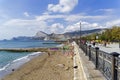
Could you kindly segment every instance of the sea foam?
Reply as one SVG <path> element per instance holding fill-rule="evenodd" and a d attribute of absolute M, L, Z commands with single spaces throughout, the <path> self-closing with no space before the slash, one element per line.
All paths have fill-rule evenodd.
<path fill-rule="evenodd" d="M 0 79 L 1 80 L 1 78 L 2 78 L 6 75 L 10 74 L 12 71 L 17 69 L 24 64 L 34 58 L 42 54 L 42 52 L 35 52 L 30 54 L 29 54 L 26 56 L 16 59 L 4 66 L 5 67 L 0 68 Z"/>

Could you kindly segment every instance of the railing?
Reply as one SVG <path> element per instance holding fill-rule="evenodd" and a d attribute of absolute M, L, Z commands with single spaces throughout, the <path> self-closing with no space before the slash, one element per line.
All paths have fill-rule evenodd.
<path fill-rule="evenodd" d="M 111 53 L 107 53 L 103 51 L 99 50 L 99 48 L 97 47 L 93 48 L 93 46 L 92 48 L 90 44 L 89 46 L 85 44 L 80 44 L 80 48 L 84 51 L 85 55 L 89 57 L 89 60 L 93 62 L 95 66 L 95 68 L 99 70 L 99 71 L 103 73 L 103 74 L 106 78 L 108 80 L 120 80 L 120 59 L 119 56 L 118 58 L 119 54 L 115 52 Z"/>
<path fill-rule="evenodd" d="M 120 57 L 118 58 L 116 58 L 117 64 L 115 64 L 119 67 L 117 67 L 118 73 L 118 80 L 120 80 Z"/>

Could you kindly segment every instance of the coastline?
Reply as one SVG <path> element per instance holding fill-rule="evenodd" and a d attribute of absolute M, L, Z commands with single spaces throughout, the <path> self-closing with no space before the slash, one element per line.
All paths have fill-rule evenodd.
<path fill-rule="evenodd" d="M 44 53 L 40 52 L 32 52 L 34 53 L 29 53 L 28 55 L 14 59 L 14 60 L 4 66 L 5 67 L 0 68 L 0 80 L 5 76 L 11 73 L 15 70 L 19 69 L 20 67 L 34 58 L 41 55 L 42 54 Z M 22 53 L 21 52 L 21 54 L 22 54 Z"/>
<path fill-rule="evenodd" d="M 52 51 L 50 52 L 50 56 L 46 53 L 42 54 L 42 55 L 35 58 L 34 58 L 20 67 L 20 68 L 14 71 L 10 74 L 4 77 L 2 80 L 73 80 L 73 60 L 69 57 L 71 56 L 66 56 L 61 53 L 61 51 Z"/>

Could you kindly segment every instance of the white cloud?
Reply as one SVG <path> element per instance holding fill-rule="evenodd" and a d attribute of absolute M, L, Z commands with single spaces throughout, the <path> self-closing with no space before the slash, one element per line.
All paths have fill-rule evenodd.
<path fill-rule="evenodd" d="M 40 16 L 36 16 L 36 19 L 39 21 L 51 20 L 58 19 L 62 19 L 68 22 L 76 22 L 80 20 L 85 20 L 96 21 L 100 21 L 108 18 L 110 16 L 103 16 L 105 15 L 101 16 L 91 16 L 79 14 L 69 15 L 52 15 L 48 14 L 44 14 Z"/>
<path fill-rule="evenodd" d="M 17 19 L 12 19 L 8 21 L 3 24 L 5 26 L 11 26 L 15 27 L 13 26 L 17 27 L 21 27 L 28 26 L 28 27 L 31 26 L 40 26 L 41 24 L 45 24 L 45 22 L 43 21 L 38 21 L 34 19 L 33 20 L 29 20 Z"/>
<path fill-rule="evenodd" d="M 77 14 L 73 15 L 70 15 L 66 17 L 65 18 L 66 21 L 72 22 L 81 20 L 85 20 L 96 21 L 100 21 L 105 19 L 109 17 L 110 16 L 103 16 L 105 15 L 99 16 L 92 16 L 82 15 Z"/>
<path fill-rule="evenodd" d="M 120 19 L 116 19 L 118 20 L 114 20 L 112 21 L 106 22 L 106 27 L 119 26 L 120 26 Z"/>
<path fill-rule="evenodd" d="M 98 11 L 109 12 L 113 12 L 115 10 L 113 9 L 109 9 L 111 8 L 107 9 L 100 9 L 96 11 Z"/>
<path fill-rule="evenodd" d="M 118 10 L 110 8 L 106 8 L 108 9 L 99 9 L 94 12 L 96 13 L 104 15 L 108 15 L 111 16 L 116 14 L 118 11 Z"/>
<path fill-rule="evenodd" d="M 72 11 L 77 4 L 78 4 L 78 0 L 59 0 L 59 4 L 53 5 L 55 4 L 49 4 L 48 7 L 48 11 L 57 12 L 64 13 Z"/>
<path fill-rule="evenodd" d="M 60 14 L 62 15 L 58 14 L 56 15 L 52 14 L 54 15 L 49 14 L 49 12 L 46 12 L 39 16 L 36 16 L 36 17 L 30 20 L 24 19 L 13 19 L 9 20 L 4 23 L 1 24 L 0 29 L 1 30 L 0 35 L 1 36 L 0 38 L 4 37 L 5 39 L 7 35 L 8 36 L 12 37 L 17 36 L 29 36 L 33 35 L 38 31 L 43 31 L 47 33 L 61 33 L 68 32 L 72 31 L 79 30 L 79 22 L 81 19 L 82 23 L 82 30 L 87 30 L 99 28 L 103 28 L 103 26 L 100 26 L 106 24 L 106 26 L 108 27 L 114 25 L 120 25 L 120 19 L 117 20 L 109 21 L 110 20 L 111 16 L 112 17 L 114 16 L 104 15 L 97 15 L 95 16 L 83 14 L 74 14 L 70 15 Z M 64 23 L 59 23 L 58 24 L 59 20 L 62 20 L 60 21 Z M 108 21 L 109 22 L 106 23 L 106 21 Z M 109 19 L 109 20 L 107 20 L 105 19 Z M 66 25 L 69 24 L 68 26 Z M 1 35 L 5 35 L 3 36 Z"/>
<path fill-rule="evenodd" d="M 35 19 L 30 20 L 16 19 L 12 19 L 8 21 L 1 25 L 0 29 L 3 30 L 0 32 L 3 34 L 4 32 L 4 35 L 12 37 L 19 36 L 31 36 L 36 35 L 34 34 L 38 31 L 42 31 L 46 32 L 46 31 L 48 28 L 48 26 L 46 22 L 44 21 L 38 21 Z M 10 37 L 6 37 L 4 38 L 8 38 Z M 0 34 L 0 35 L 1 37 L 2 35 Z"/>
<path fill-rule="evenodd" d="M 50 19 L 63 18 L 66 16 L 62 15 L 51 15 L 45 14 L 47 15 L 37 16 L 36 15 L 36 20 L 41 21 L 47 20 Z"/>
<path fill-rule="evenodd" d="M 90 30 L 100 28 L 102 28 L 102 26 L 101 26 L 97 23 L 91 23 L 82 21 L 81 24 L 81 29 L 84 30 Z M 72 25 L 67 26 L 65 30 L 65 32 L 78 31 L 80 30 L 80 22 L 78 22 Z"/>
<path fill-rule="evenodd" d="M 23 14 L 27 17 L 29 17 L 30 16 L 28 12 L 24 12 Z"/>
<path fill-rule="evenodd" d="M 34 36 L 37 31 L 43 31 L 47 33 L 54 33 L 52 32 L 57 33 L 63 33 L 64 29 L 64 26 L 63 25 L 59 23 L 55 23 L 50 26 L 46 23 L 48 22 L 36 20 L 38 19 L 36 18 L 31 20 L 17 19 L 12 19 L 8 21 L 3 24 L 2 25 L 0 28 L 2 30 L 0 36 L 2 36 L 1 39 L 2 38 L 10 38 L 20 36 Z M 1 35 L 5 35 L 3 36 Z"/>
<path fill-rule="evenodd" d="M 64 29 L 64 26 L 61 24 L 59 23 L 55 23 L 51 25 L 49 29 L 51 30 L 48 30 L 52 33 L 63 33 Z"/>

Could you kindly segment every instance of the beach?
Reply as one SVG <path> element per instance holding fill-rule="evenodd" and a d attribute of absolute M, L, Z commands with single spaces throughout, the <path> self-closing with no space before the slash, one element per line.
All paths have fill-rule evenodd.
<path fill-rule="evenodd" d="M 50 55 L 49 57 L 48 53 L 45 53 L 33 59 L 22 66 L 18 69 L 14 71 L 14 69 L 12 73 L 4 77 L 2 80 L 73 80 L 73 61 L 71 57 L 72 56 L 69 56 L 63 55 L 62 51 L 52 51 L 51 50 Z"/>

